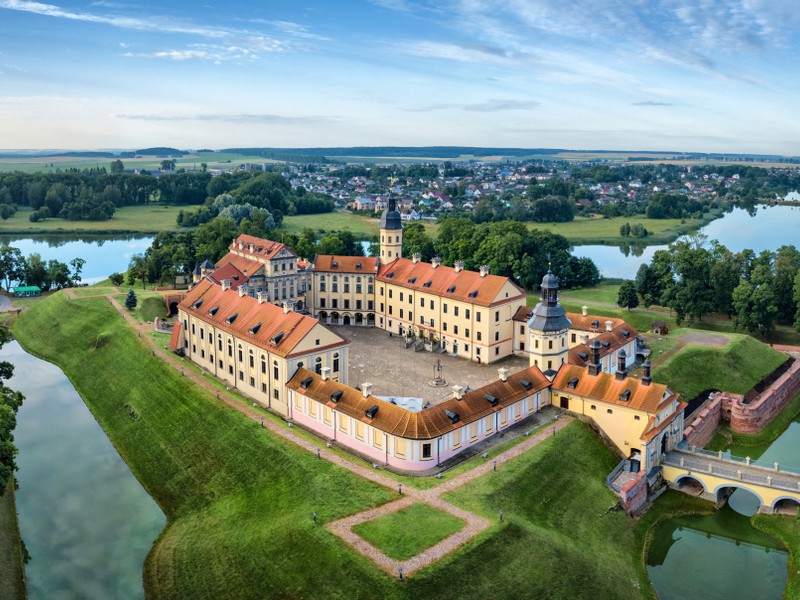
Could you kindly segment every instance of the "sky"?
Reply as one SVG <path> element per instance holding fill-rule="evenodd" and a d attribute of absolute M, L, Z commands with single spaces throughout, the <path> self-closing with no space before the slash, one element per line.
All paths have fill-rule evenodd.
<path fill-rule="evenodd" d="M 181 148 L 458 145 L 504 147 L 720 152 L 800 155 L 800 11 L 795 0 L 384 0 L 140 1 L 112 0 L 44 2 L 0 0 L 0 149 L 131 149 L 161 145 Z"/>

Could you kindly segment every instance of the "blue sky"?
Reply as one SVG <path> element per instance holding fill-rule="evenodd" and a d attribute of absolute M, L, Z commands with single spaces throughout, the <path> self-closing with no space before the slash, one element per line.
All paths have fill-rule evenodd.
<path fill-rule="evenodd" d="M 42 2 L 0 0 L 0 148 L 128 148 L 162 145 L 190 148 L 245 146 L 453 145 L 748 152 L 800 155 L 800 11 L 795 0 L 499 0 L 227 1 L 128 2 L 121 0 Z"/>

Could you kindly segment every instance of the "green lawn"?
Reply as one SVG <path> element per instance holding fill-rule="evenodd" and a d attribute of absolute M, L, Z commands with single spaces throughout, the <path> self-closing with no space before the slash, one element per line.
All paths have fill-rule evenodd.
<path fill-rule="evenodd" d="M 786 355 L 775 350 L 749 336 L 731 334 L 729 343 L 722 348 L 694 345 L 688 345 L 655 369 L 652 374 L 655 381 L 667 384 L 674 390 L 682 394 L 684 400 L 690 400 L 703 390 L 713 388 L 741 394 L 747 392 L 762 378 L 771 372 L 787 359 Z"/>
<path fill-rule="evenodd" d="M 70 301 L 59 293 L 28 310 L 16 321 L 13 331 L 22 344 L 37 355 L 60 364 L 129 466 L 167 515 L 168 525 L 147 557 L 144 576 L 147 595 L 159 598 L 220 598 L 273 597 L 366 598 L 392 595 L 396 582 L 353 552 L 321 525 L 393 498 L 391 491 L 367 482 L 262 430 L 255 422 L 227 408 L 152 355 L 104 298 Z M 138 412 L 139 420 L 131 420 L 126 403 Z M 311 511 L 318 513 L 320 524 L 313 525 Z"/>
<path fill-rule="evenodd" d="M 425 504 L 419 503 L 397 512 L 354 526 L 353 531 L 392 558 L 405 561 L 460 530 L 466 524 L 462 520 Z"/>
<path fill-rule="evenodd" d="M 20 207 L 12 218 L 5 220 L 0 220 L 0 233 L 41 233 L 82 232 L 99 232 L 103 233 L 130 232 L 152 233 L 179 230 L 176 221 L 179 210 L 193 207 L 177 206 L 165 206 L 155 205 L 121 207 L 116 210 L 112 219 L 105 221 L 69 221 L 59 218 L 50 218 L 34 223 L 29 220 L 29 216 L 32 211 L 29 207 Z"/>
<path fill-rule="evenodd" d="M 336 231 L 349 229 L 352 233 L 374 236 L 378 236 L 380 214 L 376 214 L 373 218 L 357 214 L 341 212 L 337 212 L 306 215 L 288 216 L 283 218 L 283 227 L 287 232 L 296 234 L 301 232 L 303 228 L 310 228 L 316 231 Z M 438 231 L 438 222 L 424 221 L 424 225 L 428 234 L 435 237 Z"/>
<path fill-rule="evenodd" d="M 75 288 L 71 291 L 76 297 L 81 298 L 81 297 L 98 296 L 112 294 L 116 294 L 116 288 L 110 285 L 101 285 L 97 284 L 92 286 Z"/>
<path fill-rule="evenodd" d="M 22 560 L 22 544 L 19 533 L 16 515 L 13 483 L 9 483 L 0 499 L 0 583 L 0 600 L 22 600 L 26 597 L 24 582 L 24 569 Z"/>
<path fill-rule="evenodd" d="M 572 299 L 579 300 L 583 300 L 587 302 L 597 302 L 610 303 L 616 305 L 620 286 L 616 284 L 602 284 L 591 288 L 580 288 L 563 290 L 563 296 Z"/>

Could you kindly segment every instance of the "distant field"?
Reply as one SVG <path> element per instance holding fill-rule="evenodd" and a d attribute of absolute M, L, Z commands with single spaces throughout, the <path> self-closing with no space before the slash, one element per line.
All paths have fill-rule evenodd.
<path fill-rule="evenodd" d="M 310 228 L 316 231 L 334 231 L 348 229 L 354 233 L 369 235 L 377 235 L 379 227 L 379 217 L 368 217 L 356 214 L 339 212 L 308 215 L 301 215 L 285 217 L 283 221 L 283 227 L 290 233 L 298 233 L 305 228 Z M 435 237 L 438 230 L 438 223 L 425 221 L 424 224 L 427 232 Z"/>
<path fill-rule="evenodd" d="M 58 169 L 63 170 L 73 168 L 82 169 L 100 167 L 105 167 L 108 171 L 115 158 L 49 157 L 32 157 L 28 158 L 0 158 L 0 171 L 47 172 L 54 172 Z M 209 170 L 218 169 L 228 169 L 243 163 L 253 163 L 257 164 L 278 162 L 271 159 L 255 156 L 247 156 L 231 153 L 205 153 L 201 152 L 183 156 L 176 159 L 177 166 L 189 169 L 201 169 L 201 163 L 206 162 Z M 126 169 L 136 169 L 159 170 L 163 158 L 152 156 L 145 156 L 138 158 L 121 159 Z"/>
<path fill-rule="evenodd" d="M 107 232 L 157 232 L 179 230 L 176 221 L 178 211 L 188 207 L 149 205 L 124 207 L 118 208 L 114 214 L 113 218 L 107 221 L 69 221 L 59 218 L 51 218 L 35 223 L 28 220 L 32 210 L 28 207 L 21 207 L 14 216 L 6 220 L 0 220 L 0 233 L 34 232 L 48 233 L 64 231 Z"/>
<path fill-rule="evenodd" d="M 633 242 L 646 242 L 648 238 L 621 238 L 619 231 L 623 224 L 628 223 L 632 226 L 638 223 L 644 226 L 650 234 L 658 234 L 681 226 L 681 219 L 649 219 L 641 215 L 631 217 L 604 218 L 600 217 L 577 217 L 574 221 L 563 223 L 530 223 L 529 227 L 551 231 L 571 239 L 608 238 L 617 238 Z M 692 222 L 687 220 L 687 224 Z"/>

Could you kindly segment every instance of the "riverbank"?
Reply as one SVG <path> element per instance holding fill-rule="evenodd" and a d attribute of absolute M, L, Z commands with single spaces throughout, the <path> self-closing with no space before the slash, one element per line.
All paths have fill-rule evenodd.
<path fill-rule="evenodd" d="M 0 498 L 0 583 L 0 600 L 24 600 L 27 596 L 25 587 L 24 568 L 24 546 L 20 535 L 16 511 L 14 485 L 13 481 L 8 484 L 4 493 Z"/>

